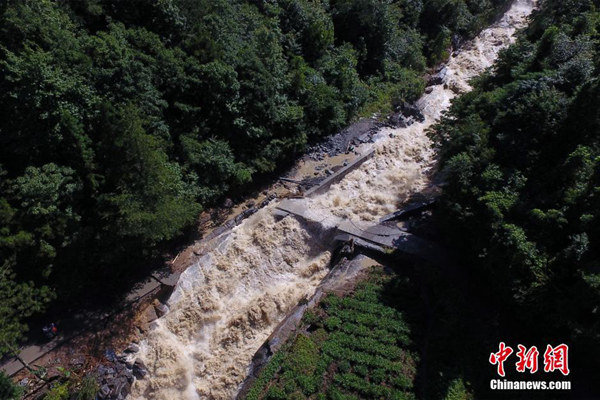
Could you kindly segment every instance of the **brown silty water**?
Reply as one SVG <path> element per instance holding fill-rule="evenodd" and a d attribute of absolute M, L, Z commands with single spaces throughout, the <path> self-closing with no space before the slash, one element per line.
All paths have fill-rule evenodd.
<path fill-rule="evenodd" d="M 421 190 L 428 185 L 430 172 L 435 169 L 435 155 L 426 131 L 449 107 L 451 101 L 458 93 L 470 91 L 469 80 L 493 65 L 498 55 L 499 51 L 514 41 L 515 30 L 524 26 L 527 17 L 534 8 L 535 2 L 527 0 L 517 0 L 502 18 L 461 49 L 458 55 L 448 60 L 446 85 L 434 86 L 432 92 L 422 96 L 418 104 L 425 117 L 424 123 L 416 123 L 407 128 L 388 128 L 380 130 L 375 145 L 376 156 L 369 160 L 339 183 L 322 195 L 309 200 L 310 208 L 315 214 L 325 212 L 356 221 L 375 222 L 385 215 L 395 211 L 412 194 Z"/>
<path fill-rule="evenodd" d="M 141 344 L 139 355 L 150 371 L 147 377 L 134 383 L 130 399 L 230 399 L 235 397 L 254 354 L 276 326 L 303 297 L 310 296 L 326 274 L 331 255 L 323 229 L 306 225 L 290 216 L 277 221 L 272 214 L 273 205 L 263 209 L 235 228 L 225 240 L 183 273 L 168 303 L 169 312 L 158 320 Z M 448 107 L 456 92 L 469 91 L 468 81 L 492 65 L 500 50 L 512 42 L 515 30 L 523 27 L 535 4 L 535 0 L 516 0 L 503 17 L 466 46 L 447 63 L 447 88 L 436 86 L 418 101 L 426 119 L 423 123 L 416 123 L 407 128 L 383 129 L 377 135 L 375 156 L 323 194 L 309 199 L 298 199 L 320 220 L 338 221 L 348 217 L 357 223 L 370 223 L 395 210 L 411 194 L 427 187 L 429 174 L 435 167 L 435 155 L 425 131 Z"/>

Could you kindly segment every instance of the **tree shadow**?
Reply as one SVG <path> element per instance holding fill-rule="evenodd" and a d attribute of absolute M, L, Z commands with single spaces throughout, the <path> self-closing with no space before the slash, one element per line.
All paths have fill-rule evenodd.
<path fill-rule="evenodd" d="M 544 373 L 543 354 L 547 344 L 558 345 L 555 338 L 559 333 L 540 332 L 532 321 L 526 322 L 521 310 L 498 301 L 489 283 L 471 269 L 462 267 L 442 269 L 422 261 L 409 260 L 403 257 L 384 260 L 394 276 L 385 286 L 382 295 L 384 303 L 403 313 L 411 328 L 412 349 L 418 356 L 417 378 L 415 384 L 415 392 L 418 399 L 472 398 L 481 399 L 583 399 L 598 398 L 597 388 L 592 386 L 591 369 L 565 377 L 558 373 Z M 509 381 L 571 380 L 573 386 L 571 391 L 490 390 L 491 379 L 505 379 Z M 528 347 L 536 345 L 540 353 L 539 362 L 540 370 L 535 374 L 517 372 L 515 366 L 518 343 Z M 502 341 L 514 348 L 514 353 L 505 363 L 506 377 L 502 378 L 497 374 L 496 367 L 489 362 L 490 353 L 498 351 L 498 344 Z M 459 378 L 473 397 L 448 397 L 450 388 Z M 576 360 L 581 350 L 572 352 L 571 370 L 584 365 Z"/>

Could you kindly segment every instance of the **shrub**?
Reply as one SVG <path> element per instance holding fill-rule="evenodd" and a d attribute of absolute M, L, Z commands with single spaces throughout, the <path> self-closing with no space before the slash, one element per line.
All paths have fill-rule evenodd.
<path fill-rule="evenodd" d="M 338 365 L 338 370 L 343 373 L 348 372 L 350 371 L 351 367 L 351 366 L 350 362 L 346 360 L 342 360 Z"/>
<path fill-rule="evenodd" d="M 86 375 L 82 380 L 77 391 L 76 400 L 91 400 L 95 399 L 96 393 L 98 392 L 99 386 L 94 376 L 92 375 Z"/>
<path fill-rule="evenodd" d="M 283 389 L 277 386 L 271 386 L 267 392 L 266 396 L 265 396 L 267 400 L 286 400 L 287 396 Z"/>
<path fill-rule="evenodd" d="M 288 369 L 299 375 L 301 374 L 312 375 L 316 367 L 317 361 L 318 361 L 319 351 L 315 343 L 310 338 L 303 334 L 299 334 L 292 346 L 284 364 L 284 368 Z"/>
<path fill-rule="evenodd" d="M 69 382 L 63 382 L 54 385 L 45 395 L 44 400 L 67 400 L 69 397 Z"/>
<path fill-rule="evenodd" d="M 15 385 L 11 378 L 2 372 L 0 370 L 0 400 L 15 400 L 21 397 L 22 390 L 19 386 Z"/>
<path fill-rule="evenodd" d="M 452 381 L 448 387 L 448 391 L 446 395 L 444 400 L 468 400 L 472 399 L 472 397 L 469 392 L 468 392 L 463 380 L 459 378 Z"/>
<path fill-rule="evenodd" d="M 325 323 L 325 327 L 330 331 L 337 330 L 335 329 L 339 328 L 342 322 L 340 318 L 333 316 L 335 317 L 330 317 L 326 319 Z"/>

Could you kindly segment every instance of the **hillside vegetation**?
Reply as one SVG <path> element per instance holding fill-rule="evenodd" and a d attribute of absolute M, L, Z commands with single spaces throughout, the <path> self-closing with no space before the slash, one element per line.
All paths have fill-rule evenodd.
<path fill-rule="evenodd" d="M 274 355 L 246 396 L 246 400 L 321 399 L 384 399 L 407 400 L 415 398 L 413 387 L 416 370 L 414 356 L 409 349 L 411 342 L 409 337 L 410 329 L 401 313 L 395 309 L 396 300 L 387 286 L 397 284 L 392 276 L 384 275 L 380 270 L 372 272 L 370 278 L 361 284 L 351 296 L 341 297 L 332 294 L 322 300 L 318 308 L 305 314 L 304 321 L 308 331 L 299 333 L 295 339 Z"/>
<path fill-rule="evenodd" d="M 508 4 L 509 0 L 393 0 L 277 0 L 146 0 L 124 1 L 100 0 L 9 0 L 0 2 L 0 312 L 0 354 L 13 347 L 26 328 L 22 319 L 40 311 L 53 298 L 57 307 L 109 297 L 127 285 L 128 279 L 164 246 L 192 226 L 199 212 L 225 195 L 238 195 L 252 182 L 292 160 L 306 145 L 338 130 L 362 112 L 389 108 L 392 101 L 415 100 L 425 87 L 421 77 L 426 67 L 445 58 L 453 36 L 471 37 Z"/>
<path fill-rule="evenodd" d="M 492 350 L 501 341 L 541 346 L 567 342 L 571 350 L 573 389 L 583 398 L 598 397 L 598 387 L 591 386 L 598 368 L 600 331 L 598 308 L 600 301 L 600 118 L 598 69 L 600 65 L 600 2 L 585 0 L 545 0 L 531 25 L 516 44 L 503 53 L 494 71 L 477 80 L 474 91 L 456 100 L 449 113 L 435 129 L 433 136 L 437 141 L 448 183 L 437 215 L 449 241 L 471 273 L 474 287 L 486 310 L 488 325 L 498 327 L 495 333 L 490 332 L 488 347 Z"/>

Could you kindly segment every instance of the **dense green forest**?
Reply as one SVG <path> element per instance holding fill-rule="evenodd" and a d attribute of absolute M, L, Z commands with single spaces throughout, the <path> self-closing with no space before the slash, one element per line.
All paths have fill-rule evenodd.
<path fill-rule="evenodd" d="M 587 0 L 546 0 L 518 42 L 503 53 L 494 71 L 477 80 L 474 91 L 459 98 L 432 135 L 437 141 L 448 183 L 437 215 L 447 237 L 469 271 L 472 291 L 479 303 L 477 324 L 480 337 L 481 353 L 485 356 L 498 347 L 499 341 L 541 346 L 566 342 L 570 346 L 571 368 L 575 398 L 598 398 L 597 374 L 600 355 L 600 264 L 600 83 L 597 76 L 600 63 L 600 2 Z M 483 358 L 472 364 L 482 367 L 487 361 Z M 489 327 L 486 335 L 478 327 Z"/>
<path fill-rule="evenodd" d="M 508 0 L 330 0 L 134 0 L 4 0 L 0 4 L 0 354 L 12 347 L 26 329 L 22 320 L 42 310 L 47 303 L 62 305 L 110 296 L 172 240 L 193 225 L 199 212 L 226 195 L 234 196 L 296 157 L 306 145 L 338 130 L 362 112 L 389 108 L 389 103 L 415 100 L 425 87 L 421 77 L 426 68 L 445 58 L 453 37 L 471 37 L 508 4 Z"/>

